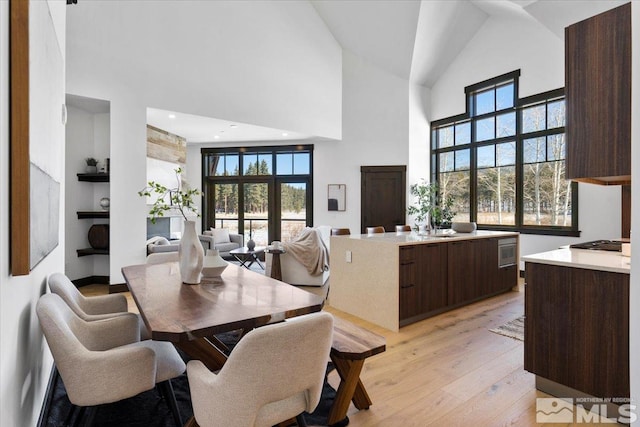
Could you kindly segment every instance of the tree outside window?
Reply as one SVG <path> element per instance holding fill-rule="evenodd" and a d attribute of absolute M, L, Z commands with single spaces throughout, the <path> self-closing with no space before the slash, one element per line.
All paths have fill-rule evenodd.
<path fill-rule="evenodd" d="M 578 235 L 577 216 L 571 207 L 577 206 L 577 185 L 565 180 L 565 113 L 564 90 L 560 89 L 521 99 L 517 97 L 519 70 L 466 88 L 468 112 L 460 115 L 432 122 L 432 178 L 438 181 L 441 192 L 452 197 L 457 214 L 453 221 L 476 221 L 480 228 L 515 230 L 527 233 Z"/>

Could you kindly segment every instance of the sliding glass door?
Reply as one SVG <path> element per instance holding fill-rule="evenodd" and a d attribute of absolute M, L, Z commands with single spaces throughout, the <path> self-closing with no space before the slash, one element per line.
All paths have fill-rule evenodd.
<path fill-rule="evenodd" d="M 251 237 L 258 246 L 266 246 L 271 242 L 269 230 L 270 216 L 269 192 L 269 183 L 245 183 L 243 186 L 244 193 L 243 198 L 243 215 L 245 242 Z"/>
<path fill-rule="evenodd" d="M 273 240 L 288 241 L 297 236 L 302 229 L 313 224 L 312 213 L 312 152 L 313 146 L 281 146 L 277 147 L 265 147 L 210 149 L 202 149 L 203 169 L 203 228 L 216 227 L 228 228 L 230 232 L 243 234 L 246 242 L 251 236 L 258 246 L 268 245 Z"/>
<path fill-rule="evenodd" d="M 290 241 L 299 234 L 306 225 L 307 215 L 307 199 L 311 196 L 308 193 L 308 187 L 306 182 L 280 182 L 278 191 L 280 211 L 280 219 L 279 223 L 280 227 L 280 241 Z"/>

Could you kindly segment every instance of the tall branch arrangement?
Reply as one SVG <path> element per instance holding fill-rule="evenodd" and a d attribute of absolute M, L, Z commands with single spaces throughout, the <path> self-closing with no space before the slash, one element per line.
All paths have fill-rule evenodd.
<path fill-rule="evenodd" d="M 410 185 L 410 192 L 417 200 L 415 204 L 408 207 L 407 212 L 409 214 L 415 216 L 416 223 L 424 223 L 428 217 L 433 225 L 438 226 L 451 221 L 456 214 L 453 210 L 453 198 L 449 196 L 443 199 L 440 194 L 437 182 L 427 183 L 424 179 L 419 183 Z"/>
<path fill-rule="evenodd" d="M 176 179 L 178 184 L 176 188 L 168 188 L 154 181 L 149 181 L 148 186 L 138 192 L 139 196 L 144 197 L 151 197 L 155 195 L 156 199 L 149 213 L 151 217 L 151 222 L 155 224 L 157 218 L 164 217 L 164 213 L 172 209 L 177 209 L 186 221 L 187 219 L 186 212 L 192 212 L 200 216 L 194 203 L 193 198 L 202 194 L 199 189 L 182 189 L 181 180 L 180 176 L 183 170 L 179 167 L 175 169 Z"/>

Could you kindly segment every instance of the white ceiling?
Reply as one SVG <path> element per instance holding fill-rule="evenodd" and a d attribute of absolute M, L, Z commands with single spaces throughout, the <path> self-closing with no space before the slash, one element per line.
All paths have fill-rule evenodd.
<path fill-rule="evenodd" d="M 183 113 L 151 108 L 147 108 L 147 124 L 153 126 L 187 139 L 188 143 L 223 142 L 237 142 L 287 140 L 302 140 L 311 138 L 311 136 L 278 129 L 269 128 L 236 122 L 187 114 Z"/>
<path fill-rule="evenodd" d="M 399 77 L 431 88 L 482 26 L 491 17 L 505 18 L 527 16 L 539 22 L 563 40 L 564 27 L 627 2 L 628 0 L 409 0 L 309 0 L 339 44 L 356 55 L 382 69 Z M 147 113 L 149 124 L 186 138 L 189 143 L 264 141 L 295 139 L 304 140 L 312 136 L 274 129 L 150 108 Z M 175 114 L 175 118 L 169 118 L 169 114 Z"/>
<path fill-rule="evenodd" d="M 110 102 L 108 101 L 101 100 L 74 95 L 70 94 L 66 94 L 65 104 L 68 106 L 73 107 L 89 112 L 93 114 L 102 114 L 110 112 Z"/>

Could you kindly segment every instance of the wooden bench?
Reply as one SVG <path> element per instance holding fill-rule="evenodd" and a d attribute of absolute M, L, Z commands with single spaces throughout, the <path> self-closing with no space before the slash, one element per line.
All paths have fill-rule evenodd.
<path fill-rule="evenodd" d="M 386 342 L 385 338 L 350 322 L 334 316 L 333 342 L 330 357 L 336 368 L 341 380 L 327 423 L 331 425 L 343 420 L 346 416 L 350 401 L 352 401 L 358 410 L 368 409 L 372 403 L 360 379 L 360 374 L 366 358 L 386 351 Z"/>

